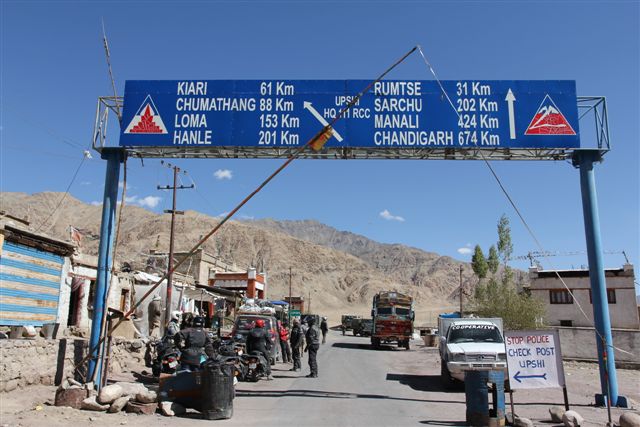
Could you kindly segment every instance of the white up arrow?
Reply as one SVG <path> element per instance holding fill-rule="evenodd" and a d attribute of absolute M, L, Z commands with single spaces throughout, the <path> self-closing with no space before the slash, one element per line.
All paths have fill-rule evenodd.
<path fill-rule="evenodd" d="M 516 139 L 515 120 L 514 106 L 514 102 L 516 99 L 511 89 L 509 89 L 505 99 L 508 104 L 509 121 L 510 131 L 510 139 Z"/>
<path fill-rule="evenodd" d="M 323 126 L 328 126 L 329 124 L 328 123 L 320 113 L 313 107 L 311 102 L 304 101 L 303 106 L 304 104 L 304 108 L 309 110 L 313 115 Z M 339 133 L 334 129 L 332 129 L 332 132 L 335 137 L 339 142 L 343 142 L 343 139 Z"/>

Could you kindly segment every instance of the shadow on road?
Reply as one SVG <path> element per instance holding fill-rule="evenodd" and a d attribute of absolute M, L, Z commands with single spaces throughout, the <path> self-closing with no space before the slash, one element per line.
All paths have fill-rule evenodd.
<path fill-rule="evenodd" d="M 462 383 L 456 384 L 456 387 L 450 390 L 445 389 L 442 385 L 441 379 L 439 375 L 420 375 L 398 374 L 394 374 L 388 373 L 386 379 L 388 381 L 398 381 L 400 384 L 407 385 L 413 389 L 419 391 L 453 393 L 459 393 L 464 391 L 464 384 Z"/>
<path fill-rule="evenodd" d="M 358 343 L 342 342 L 332 343 L 332 347 L 339 348 L 343 348 L 363 350 L 373 350 L 373 349 L 370 343 Z M 401 349 L 391 346 L 381 345 L 377 351 L 399 351 L 406 352 L 406 349 Z"/>
<path fill-rule="evenodd" d="M 427 420 L 423 420 L 425 421 L 420 421 L 420 424 L 423 424 L 437 426 L 467 426 L 467 425 L 466 421 L 447 421 Z"/>
<path fill-rule="evenodd" d="M 299 390 L 236 390 L 236 397 L 272 397 L 276 398 L 289 397 L 306 397 L 336 399 L 382 399 L 431 403 L 459 404 L 463 404 L 465 401 L 438 400 L 428 399 L 419 399 L 396 397 L 385 395 L 356 393 L 334 392 L 315 390 L 297 389 Z"/>

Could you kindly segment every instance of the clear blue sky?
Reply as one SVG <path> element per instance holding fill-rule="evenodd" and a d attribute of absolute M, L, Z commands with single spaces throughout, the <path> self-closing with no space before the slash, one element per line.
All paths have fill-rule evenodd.
<path fill-rule="evenodd" d="M 441 79 L 575 79 L 579 95 L 605 95 L 608 102 L 612 150 L 596 171 L 604 250 L 625 250 L 636 267 L 640 266 L 639 229 L 640 7 L 638 1 L 574 2 L 526 2 L 312 1 L 144 2 L 1 1 L 1 191 L 65 191 L 91 137 L 97 96 L 111 94 L 101 37 L 101 17 L 106 23 L 118 93 L 122 94 L 126 79 L 372 79 L 415 44 L 421 44 Z M 312 219 L 383 242 L 397 242 L 465 260 L 464 247 L 478 243 L 486 249 L 496 240 L 496 223 L 503 212 L 510 216 L 516 256 L 537 248 L 482 162 L 408 161 L 315 161 L 297 161 L 239 213 L 246 218 Z M 583 251 L 585 246 L 578 172 L 565 162 L 500 162 L 493 165 L 545 248 L 551 251 Z M 274 160 L 187 160 L 176 162 L 188 170 L 199 189 L 179 192 L 179 207 L 215 215 L 228 211 L 281 162 Z M 156 160 L 130 161 L 128 194 L 157 213 L 169 206 L 168 193 L 156 190 L 156 184 L 169 184 L 169 171 Z M 105 166 L 94 152 L 94 159 L 86 161 L 69 192 L 85 202 L 101 201 Z M 433 79 L 416 54 L 394 71 L 390 78 Z M 568 268 L 586 263 L 585 256 L 552 258 L 555 268 Z M 621 255 L 606 256 L 607 267 L 621 266 L 624 260 Z M 591 121 L 579 124 L 583 130 L 593 125 Z M 526 269 L 527 261 L 515 264 Z"/>

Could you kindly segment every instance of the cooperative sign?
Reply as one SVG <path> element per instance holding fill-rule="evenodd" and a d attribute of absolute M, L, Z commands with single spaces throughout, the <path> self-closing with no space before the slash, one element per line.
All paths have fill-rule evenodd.
<path fill-rule="evenodd" d="M 580 147 L 575 81 L 442 81 L 446 96 L 436 81 L 377 81 L 371 90 L 355 103 L 333 127 L 333 134 L 326 147 L 383 148 L 419 149 L 424 148 L 479 148 L 570 149 Z M 147 146 L 195 148 L 220 147 L 291 148 L 303 145 L 336 117 L 360 91 L 371 82 L 363 80 L 190 80 L 186 81 L 126 81 L 120 141 L 122 147 L 140 147 Z"/>
<path fill-rule="evenodd" d="M 565 386 L 564 374 L 561 356 L 559 337 L 557 331 L 513 331 L 505 333 L 505 340 L 510 386 L 513 389 L 550 388 L 559 388 Z"/>

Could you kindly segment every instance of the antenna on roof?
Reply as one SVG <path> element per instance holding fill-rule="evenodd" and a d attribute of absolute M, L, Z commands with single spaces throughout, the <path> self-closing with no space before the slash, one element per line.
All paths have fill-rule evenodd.
<path fill-rule="evenodd" d="M 105 19 L 101 18 L 102 22 L 103 40 L 103 44 L 104 46 L 109 75 L 112 86 L 114 97 L 115 110 L 119 121 L 121 121 L 122 115 L 121 117 L 120 105 L 118 101 L 118 97 L 112 70 L 110 59 L 110 52 L 107 39 L 105 28 L 104 20 Z"/>

